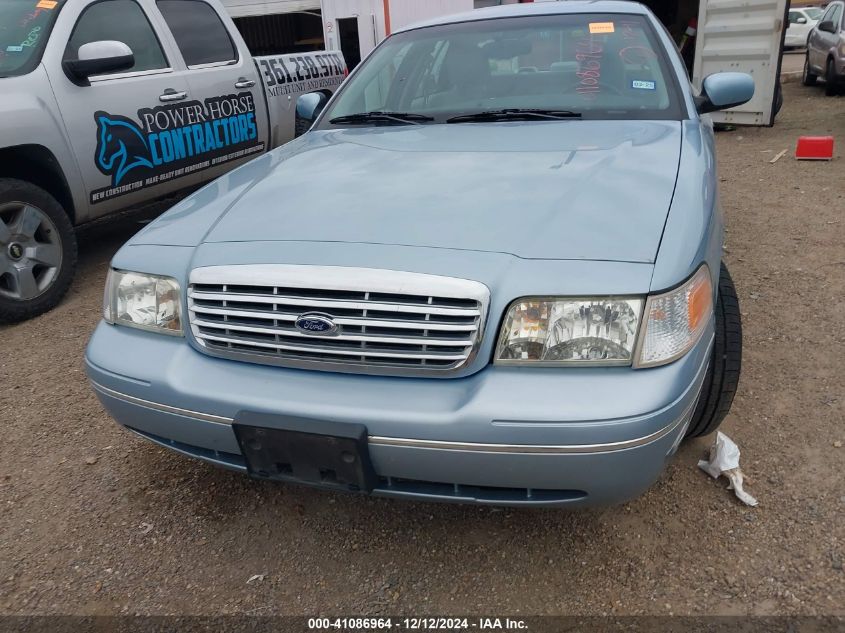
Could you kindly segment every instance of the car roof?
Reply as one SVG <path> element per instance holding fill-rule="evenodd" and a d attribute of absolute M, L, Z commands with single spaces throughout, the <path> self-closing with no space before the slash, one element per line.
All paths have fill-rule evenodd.
<path fill-rule="evenodd" d="M 550 1 L 503 5 L 477 9 L 471 11 L 447 15 L 411 24 L 394 31 L 399 32 L 440 25 L 511 17 L 587 13 L 611 13 L 649 15 L 651 11 L 641 3 L 628 0 L 566 0 L 554 2 Z"/>

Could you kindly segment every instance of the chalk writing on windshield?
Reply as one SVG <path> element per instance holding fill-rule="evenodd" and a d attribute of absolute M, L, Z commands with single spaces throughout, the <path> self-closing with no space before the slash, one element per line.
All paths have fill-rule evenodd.
<path fill-rule="evenodd" d="M 579 78 L 580 82 L 575 91 L 586 99 L 591 100 L 596 98 L 601 93 L 601 63 L 603 55 L 603 47 L 600 41 L 591 34 L 576 43 L 576 49 L 575 58 L 579 65 L 576 74 Z"/>
<path fill-rule="evenodd" d="M 26 47 L 30 47 L 34 46 L 37 42 L 40 36 L 41 27 L 34 27 L 29 33 L 26 38 L 21 44 L 21 46 Z"/>

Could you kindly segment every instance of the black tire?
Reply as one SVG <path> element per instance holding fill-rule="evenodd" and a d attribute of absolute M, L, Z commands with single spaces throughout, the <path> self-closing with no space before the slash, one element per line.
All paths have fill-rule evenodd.
<path fill-rule="evenodd" d="M 742 328 L 739 302 L 734 285 L 727 267 L 721 264 L 717 302 L 715 308 L 716 332 L 710 363 L 705 377 L 700 396 L 685 437 L 700 437 L 710 434 L 718 428 L 730 410 L 740 380 L 742 353 Z"/>
<path fill-rule="evenodd" d="M 802 75 L 802 81 L 803 85 L 808 86 L 815 86 L 818 77 L 810 71 L 809 60 L 809 51 L 805 56 L 805 62 Z"/>
<path fill-rule="evenodd" d="M 4 217 L 8 219 L 15 213 L 14 206 L 19 203 L 30 206 L 45 216 L 45 221 L 32 231 L 36 236 L 33 243 L 49 242 L 50 247 L 59 247 L 56 265 L 34 264 L 41 284 L 31 298 L 15 298 L 14 279 L 10 273 L 3 273 L 4 268 L 11 270 L 14 255 L 20 253 L 20 246 L 12 246 L 13 237 L 8 237 L 9 244 L 0 245 L 3 251 L 0 255 L 0 298 L 0 325 L 26 320 L 48 311 L 57 305 L 67 292 L 73 279 L 77 261 L 77 245 L 73 227 L 65 210 L 48 192 L 30 183 L 16 179 L 0 178 L 0 210 L 6 208 L 6 213 L 0 211 L 0 229 L 10 236 L 9 227 L 3 221 Z M 44 269 L 49 271 L 49 278 L 45 277 Z M 28 261 L 25 256 L 16 261 Z M 27 295 L 17 293 L 22 297 Z"/>
<path fill-rule="evenodd" d="M 837 80 L 833 59 L 828 59 L 826 68 L 825 81 L 825 94 L 828 96 L 836 96 L 839 91 L 839 86 Z"/>

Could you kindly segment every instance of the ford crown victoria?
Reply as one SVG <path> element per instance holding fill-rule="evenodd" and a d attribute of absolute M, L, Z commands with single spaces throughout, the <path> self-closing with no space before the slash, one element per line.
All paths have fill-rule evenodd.
<path fill-rule="evenodd" d="M 298 114 L 314 124 L 304 136 L 219 178 L 146 227 L 115 255 L 106 287 L 104 315 L 87 349 L 87 371 L 100 400 L 120 424 L 155 444 L 256 477 L 397 497 L 495 504 L 577 506 L 623 502 L 650 487 L 685 437 L 707 435 L 719 425 L 731 406 L 741 367 L 741 328 L 736 293 L 722 258 L 723 222 L 718 201 L 710 111 L 742 104 L 753 95 L 753 79 L 735 72 L 708 76 L 699 95 L 692 92 L 672 42 L 650 11 L 634 2 L 576 2 L 516 5 L 476 11 L 406 28 L 383 41 L 329 101 L 321 93 L 299 97 Z"/>

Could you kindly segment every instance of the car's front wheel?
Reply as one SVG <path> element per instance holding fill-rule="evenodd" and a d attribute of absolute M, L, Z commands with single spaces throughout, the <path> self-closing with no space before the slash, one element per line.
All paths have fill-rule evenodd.
<path fill-rule="evenodd" d="M 718 428 L 730 410 L 739 383 L 742 355 L 742 325 L 738 297 L 729 271 L 723 262 L 721 266 L 717 301 L 715 308 L 715 337 L 709 365 L 698 401 L 687 431 L 687 437 L 700 437 L 710 434 Z"/>
<path fill-rule="evenodd" d="M 839 87 L 833 59 L 828 59 L 826 68 L 825 81 L 825 94 L 828 96 L 833 96 L 838 95 Z"/>
<path fill-rule="evenodd" d="M 802 81 L 803 85 L 808 86 L 812 86 L 816 84 L 817 79 L 817 75 L 811 72 L 809 62 L 809 51 L 805 56 L 805 61 L 802 76 Z"/>
<path fill-rule="evenodd" d="M 62 206 L 46 191 L 30 183 L 15 179 L 0 179 L 0 324 L 24 320 L 48 311 L 60 301 L 70 287 L 76 264 L 77 248 L 73 227 Z"/>

